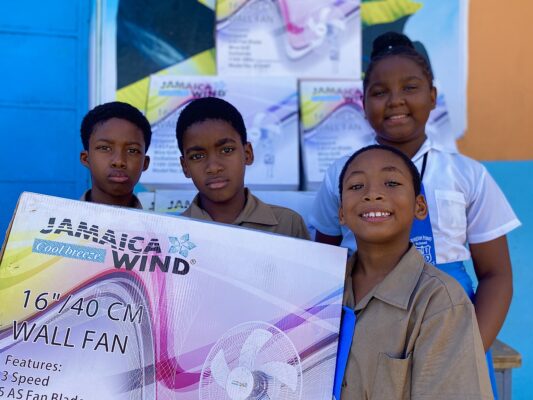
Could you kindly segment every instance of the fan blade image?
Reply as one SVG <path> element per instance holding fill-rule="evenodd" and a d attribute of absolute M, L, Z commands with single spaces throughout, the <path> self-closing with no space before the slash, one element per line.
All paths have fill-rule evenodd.
<path fill-rule="evenodd" d="M 211 373 L 217 384 L 224 388 L 225 388 L 227 379 L 230 372 L 229 368 L 227 364 L 223 350 L 220 350 L 213 359 L 210 369 L 211 369 Z"/>
<path fill-rule="evenodd" d="M 278 124 L 268 124 L 263 128 L 273 135 L 279 135 L 281 134 L 281 130 Z"/>
<path fill-rule="evenodd" d="M 230 329 L 218 340 L 210 351 L 203 366 L 200 383 L 200 400 L 214 400 L 218 399 L 235 400 L 301 400 L 302 392 L 302 375 L 301 360 L 297 350 L 289 337 L 277 327 L 268 323 L 260 321 L 251 321 L 237 325 Z"/>
<path fill-rule="evenodd" d="M 272 337 L 272 333 L 266 330 L 262 329 L 255 329 L 246 340 L 243 345 L 240 352 L 239 362 L 239 366 L 247 368 L 251 371 L 253 369 L 254 361 L 257 355 L 261 349 L 268 341 Z"/>
<path fill-rule="evenodd" d="M 293 391 L 295 391 L 297 387 L 298 379 L 298 373 L 295 367 L 289 364 L 282 362 L 275 361 L 262 364 L 257 370 L 262 372 L 271 377 L 277 380 L 288 387 Z"/>
<path fill-rule="evenodd" d="M 253 126 L 256 127 L 261 127 L 262 124 L 264 119 L 266 118 L 266 114 L 264 112 L 260 112 L 255 115 L 253 121 Z"/>

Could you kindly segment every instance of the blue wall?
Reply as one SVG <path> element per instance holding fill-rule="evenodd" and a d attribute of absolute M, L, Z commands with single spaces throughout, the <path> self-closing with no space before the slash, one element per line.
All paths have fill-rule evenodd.
<path fill-rule="evenodd" d="M 90 1 L 40 0 L 0 1 L 0 75 L 2 79 L 2 89 L 0 93 L 0 136 L 3 150 L 0 160 L 0 237 L 3 237 L 20 193 L 24 191 L 32 191 L 77 199 L 87 186 L 88 176 L 78 161 L 80 148 L 79 124 L 88 107 L 88 53 L 89 11 Z"/>
<path fill-rule="evenodd" d="M 510 233 L 508 237 L 513 267 L 514 279 L 514 295 L 509 314 L 498 337 L 521 353 L 523 361 L 522 367 L 513 371 L 513 400 L 528 400 L 533 398 L 533 313 L 532 309 L 533 301 L 533 265 L 531 257 L 531 247 L 533 240 L 533 161 L 517 161 L 513 162 L 484 162 L 486 166 L 507 196 L 522 223 L 521 227 Z"/>

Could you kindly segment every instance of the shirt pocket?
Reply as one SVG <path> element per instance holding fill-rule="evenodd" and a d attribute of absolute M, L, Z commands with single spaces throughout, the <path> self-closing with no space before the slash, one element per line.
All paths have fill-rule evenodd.
<path fill-rule="evenodd" d="M 412 357 L 410 353 L 406 358 L 395 358 L 383 353 L 379 353 L 378 360 L 378 365 L 373 385 L 371 400 L 398 399 L 396 400 L 410 399 L 411 393 L 411 381 Z"/>
<path fill-rule="evenodd" d="M 467 227 L 466 208 L 466 201 L 463 193 L 456 191 L 435 190 L 435 198 L 437 207 L 438 221 L 438 226 L 440 231 L 448 233 L 451 235 L 464 235 Z"/>

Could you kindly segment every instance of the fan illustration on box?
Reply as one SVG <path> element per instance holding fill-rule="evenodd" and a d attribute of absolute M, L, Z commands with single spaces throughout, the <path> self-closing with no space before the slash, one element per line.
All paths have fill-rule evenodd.
<path fill-rule="evenodd" d="M 265 322 L 248 322 L 236 326 L 228 331 L 218 340 L 209 353 L 202 370 L 199 388 L 199 400 L 217 400 L 221 399 L 236 400 L 259 400 L 264 399 L 297 400 L 301 399 L 302 385 L 302 371 L 300 358 L 294 345 L 287 335 L 274 326 Z"/>
<path fill-rule="evenodd" d="M 282 130 L 280 126 L 280 122 L 273 113 L 260 112 L 254 116 L 252 128 L 248 130 L 248 136 L 255 152 L 263 162 L 265 173 L 268 178 L 273 178 L 274 174 L 273 171 L 275 160 L 275 149 L 274 142 L 283 139 Z"/>
<path fill-rule="evenodd" d="M 360 0 L 219 0 L 216 9 L 216 45 L 217 69 L 220 76 L 229 75 L 316 77 L 332 74 L 346 78 L 360 75 Z"/>

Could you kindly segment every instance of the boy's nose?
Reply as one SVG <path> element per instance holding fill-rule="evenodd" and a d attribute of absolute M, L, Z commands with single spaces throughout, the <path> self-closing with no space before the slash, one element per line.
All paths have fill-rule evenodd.
<path fill-rule="evenodd" d="M 116 153 L 118 154 L 114 154 L 111 164 L 113 168 L 125 168 L 126 166 L 126 161 L 125 156 L 120 153 Z"/>
<path fill-rule="evenodd" d="M 206 170 L 207 174 L 216 174 L 222 171 L 223 169 L 223 165 L 216 160 L 210 160 L 207 162 L 207 166 Z"/>
<path fill-rule="evenodd" d="M 384 198 L 384 197 L 381 193 L 369 192 L 364 196 L 364 200 L 367 201 L 372 201 L 383 200 Z"/>

